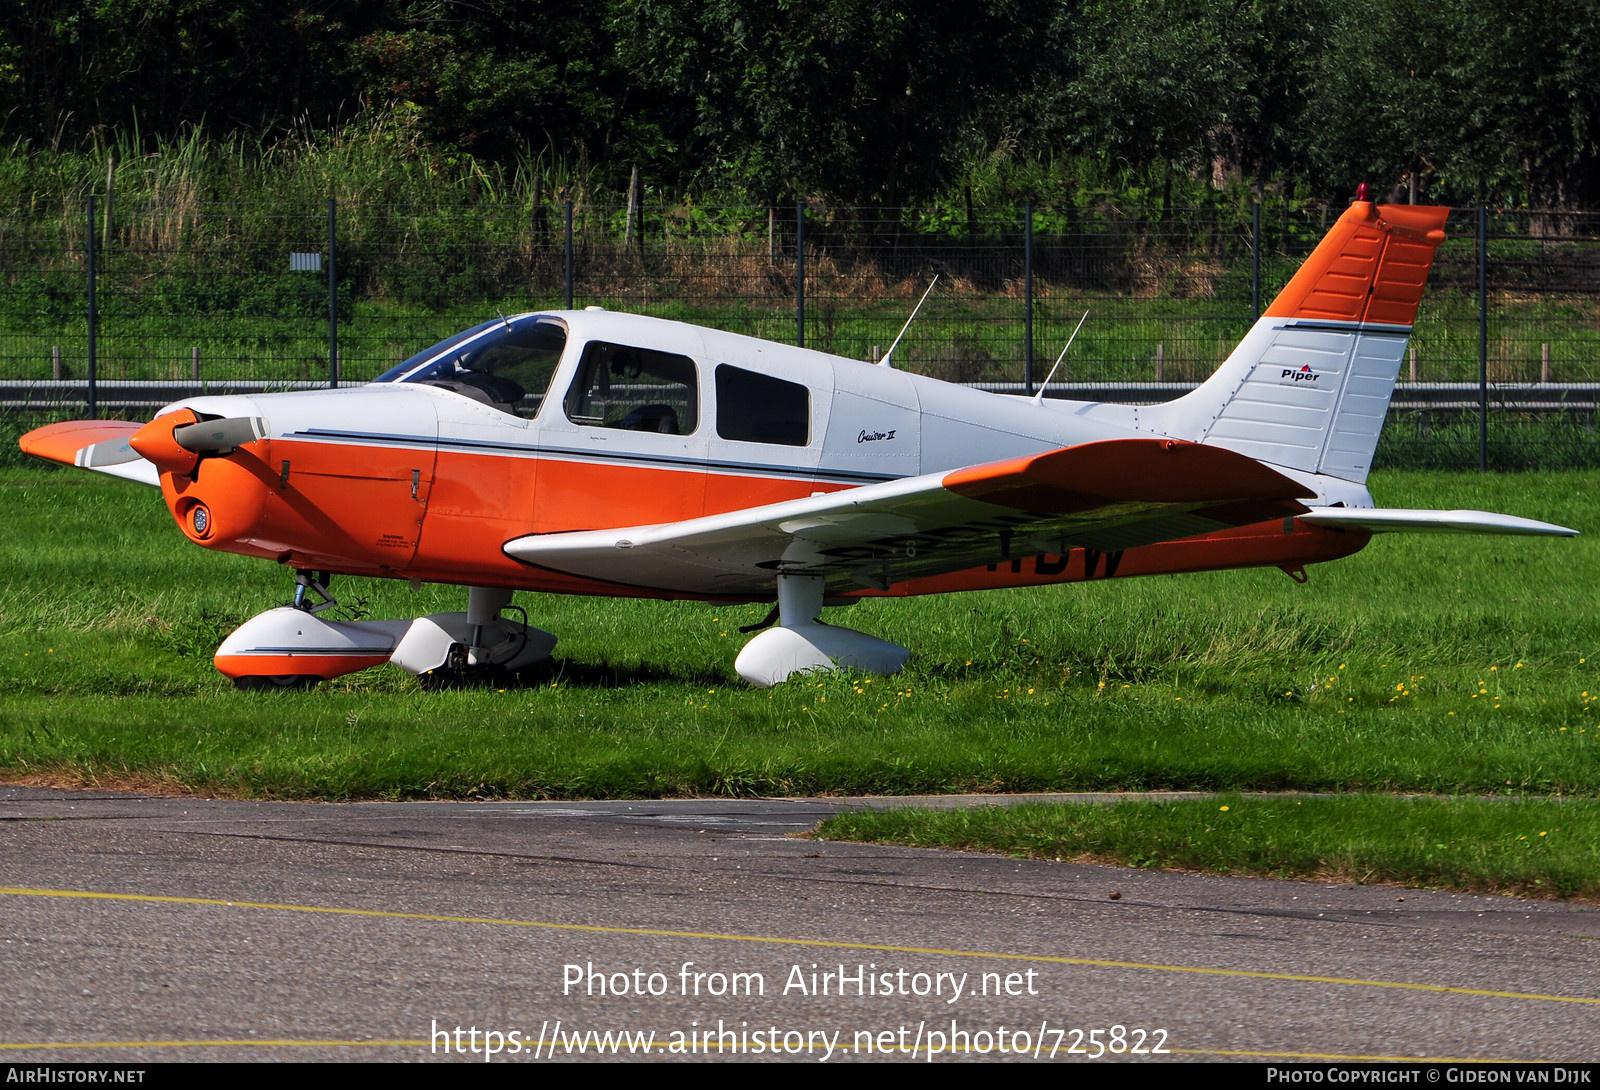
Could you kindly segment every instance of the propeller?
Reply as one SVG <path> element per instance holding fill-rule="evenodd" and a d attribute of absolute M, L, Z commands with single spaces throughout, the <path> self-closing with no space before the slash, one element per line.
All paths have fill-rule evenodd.
<path fill-rule="evenodd" d="M 173 439 L 181 448 L 196 454 L 222 454 L 267 436 L 266 422 L 258 416 L 207 420 L 178 427 L 173 432 Z"/>
<path fill-rule="evenodd" d="M 265 437 L 267 433 L 266 421 L 255 417 L 227 418 L 200 420 L 192 409 L 182 409 L 158 417 L 143 427 L 127 440 L 131 448 L 162 471 L 191 477 L 203 456 L 229 454 L 238 447 Z"/>

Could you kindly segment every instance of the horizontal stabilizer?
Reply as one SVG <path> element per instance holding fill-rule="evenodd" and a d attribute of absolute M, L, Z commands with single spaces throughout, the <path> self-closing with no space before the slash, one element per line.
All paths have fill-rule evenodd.
<path fill-rule="evenodd" d="M 1538 536 L 1576 536 L 1578 532 L 1569 528 L 1516 516 L 1473 510 L 1427 510 L 1336 508 L 1314 508 L 1298 520 L 1304 523 L 1338 529 L 1354 529 L 1372 533 L 1399 532 L 1492 534 Z"/>

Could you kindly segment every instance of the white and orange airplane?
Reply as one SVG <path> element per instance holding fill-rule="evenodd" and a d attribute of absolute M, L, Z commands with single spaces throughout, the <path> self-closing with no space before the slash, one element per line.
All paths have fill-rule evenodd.
<path fill-rule="evenodd" d="M 296 687 L 391 661 L 429 682 L 466 680 L 519 669 L 550 655 L 556 637 L 505 616 L 516 591 L 777 603 L 766 627 L 739 654 L 735 670 L 754 685 L 777 684 L 794 672 L 845 666 L 891 674 L 906 662 L 906 648 L 819 619 L 824 608 L 871 596 L 897 596 L 1271 565 L 1304 580 L 1304 565 L 1350 555 L 1386 530 L 1571 535 L 1564 527 L 1486 512 L 1377 509 L 1365 482 L 1448 209 L 1355 201 L 1221 367 L 1195 391 L 1163 405 L 1134 406 L 997 395 L 836 356 L 685 324 L 588 308 L 499 317 L 416 354 L 367 385 L 316 392 L 192 397 L 166 407 L 148 424 L 90 420 L 44 426 L 21 439 L 27 453 L 158 486 L 179 528 L 198 546 L 276 560 L 296 571 L 295 604 L 264 611 L 233 632 L 216 651 L 216 667 L 244 687 Z M 328 620 L 330 573 L 468 586 L 467 611 L 392 621 Z"/>

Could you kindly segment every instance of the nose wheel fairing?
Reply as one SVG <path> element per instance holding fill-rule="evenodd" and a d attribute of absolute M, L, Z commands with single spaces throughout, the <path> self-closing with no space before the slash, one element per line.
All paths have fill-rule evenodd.
<path fill-rule="evenodd" d="M 333 621 L 292 606 L 282 606 L 267 611 L 247 621 L 227 637 L 218 648 L 214 660 L 217 670 L 236 681 L 245 678 L 282 678 L 293 677 L 329 679 L 387 663 L 412 622 L 407 620 L 357 621 Z"/>
<path fill-rule="evenodd" d="M 320 614 L 338 605 L 328 593 L 327 581 L 301 575 L 297 582 L 296 605 L 272 608 L 244 623 L 224 640 L 213 659 L 217 669 L 243 689 L 292 689 L 392 662 L 404 670 L 437 683 L 462 684 L 502 676 L 550 657 L 558 637 L 527 624 L 525 611 L 520 622 L 499 616 L 506 608 L 522 611 L 510 603 L 510 592 L 472 587 L 469 612 L 438 613 L 415 619 L 333 621 Z"/>

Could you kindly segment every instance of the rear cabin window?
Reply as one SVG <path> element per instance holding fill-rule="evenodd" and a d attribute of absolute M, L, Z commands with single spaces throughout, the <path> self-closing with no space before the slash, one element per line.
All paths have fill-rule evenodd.
<path fill-rule="evenodd" d="M 722 439 L 781 445 L 806 446 L 810 438 L 810 398 L 807 386 L 724 364 L 715 369 L 717 432 Z"/>
<path fill-rule="evenodd" d="M 587 426 L 678 435 L 694 433 L 698 423 L 697 367 L 687 356 L 604 342 L 592 342 L 584 348 L 576 377 L 565 399 L 566 414 L 572 422 Z"/>

